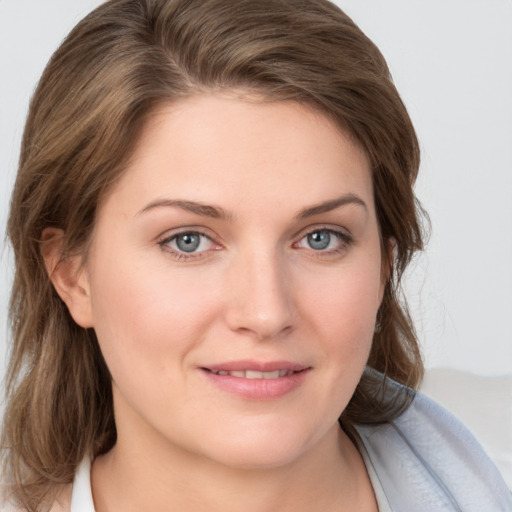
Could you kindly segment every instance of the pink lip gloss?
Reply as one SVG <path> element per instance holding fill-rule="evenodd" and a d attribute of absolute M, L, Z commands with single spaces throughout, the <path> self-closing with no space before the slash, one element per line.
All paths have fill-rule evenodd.
<path fill-rule="evenodd" d="M 311 368 L 293 363 L 287 362 L 272 362 L 236 361 L 199 368 L 208 380 L 218 388 L 238 396 L 243 399 L 258 400 L 267 400 L 276 399 L 286 395 L 299 387 L 308 375 Z"/>

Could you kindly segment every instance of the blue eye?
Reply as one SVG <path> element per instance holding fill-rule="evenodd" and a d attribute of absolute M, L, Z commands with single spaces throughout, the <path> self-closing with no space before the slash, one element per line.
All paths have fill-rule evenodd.
<path fill-rule="evenodd" d="M 344 247 L 350 244 L 350 239 L 348 235 L 329 229 L 316 229 L 318 230 L 312 231 L 301 238 L 297 245 L 298 247 L 312 250 L 320 252 L 327 252 L 339 250 Z"/>
<path fill-rule="evenodd" d="M 326 231 L 317 231 L 307 235 L 307 242 L 310 247 L 315 250 L 323 250 L 329 247 L 331 240 L 331 233 Z"/>
<path fill-rule="evenodd" d="M 172 236 L 160 242 L 161 246 L 179 255 L 184 255 L 196 253 L 196 254 L 208 251 L 215 247 L 214 242 L 207 236 L 199 232 L 192 232 L 183 232 Z"/>
<path fill-rule="evenodd" d="M 197 250 L 200 245 L 201 239 L 200 235 L 195 233 L 186 233 L 175 237 L 175 242 L 178 249 L 184 252 L 193 252 Z"/>

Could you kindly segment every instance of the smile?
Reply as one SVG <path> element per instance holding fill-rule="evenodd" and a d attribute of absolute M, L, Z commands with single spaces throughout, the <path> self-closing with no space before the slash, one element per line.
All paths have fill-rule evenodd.
<path fill-rule="evenodd" d="M 289 376 L 297 372 L 293 371 L 293 370 L 281 369 L 282 370 L 268 371 L 264 372 L 260 371 L 250 370 L 233 370 L 235 371 L 220 370 L 216 371 L 208 370 L 215 374 L 222 376 L 230 376 L 239 378 L 252 379 L 275 379 Z"/>
<path fill-rule="evenodd" d="M 280 398 L 298 389 L 304 382 L 312 368 L 304 365 L 282 361 L 268 362 L 246 361 L 237 361 L 200 368 L 203 374 L 214 387 L 242 399 L 249 400 L 265 401 Z"/>

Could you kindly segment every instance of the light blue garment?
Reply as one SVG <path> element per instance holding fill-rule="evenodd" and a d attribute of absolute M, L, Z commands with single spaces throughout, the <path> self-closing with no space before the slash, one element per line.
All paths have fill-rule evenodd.
<path fill-rule="evenodd" d="M 381 488 L 385 496 L 381 498 L 383 510 L 391 510 L 395 512 L 512 512 L 512 495 L 497 469 L 476 440 L 463 424 L 439 405 L 421 394 L 416 394 L 410 407 L 394 421 L 376 426 L 356 426 L 364 450 L 363 454 L 374 488 Z"/>

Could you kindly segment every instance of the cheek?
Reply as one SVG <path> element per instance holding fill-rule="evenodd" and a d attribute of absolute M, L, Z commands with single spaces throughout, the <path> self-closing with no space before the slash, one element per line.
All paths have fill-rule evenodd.
<path fill-rule="evenodd" d="M 311 290 L 303 295 L 307 298 L 304 305 L 304 310 L 314 312 L 318 325 L 334 331 L 338 330 L 352 333 L 372 331 L 374 327 L 376 314 L 380 304 L 381 287 L 380 268 L 375 265 L 368 265 L 361 268 L 351 267 L 329 274 L 319 281 L 318 276 L 311 276 L 308 283 L 302 283 L 302 290 Z"/>
<path fill-rule="evenodd" d="M 332 411 L 334 419 L 338 417 L 347 405 L 360 379 L 370 353 L 375 327 L 375 318 L 380 302 L 379 269 L 375 272 L 352 272 L 340 279 L 328 288 L 328 292 L 317 298 L 314 306 L 317 313 L 316 332 L 318 339 L 323 340 L 323 359 L 322 366 L 326 369 L 323 389 L 326 411 Z"/>
<path fill-rule="evenodd" d="M 113 376 L 136 369 L 141 373 L 150 374 L 160 367 L 162 375 L 173 375 L 165 368 L 182 364 L 187 354 L 203 339 L 206 328 L 216 314 L 216 307 L 220 302 L 216 294 L 217 287 L 204 285 L 204 280 L 199 277 L 191 278 L 190 274 L 171 273 L 164 268 L 153 265 L 139 266 L 122 265 L 118 260 L 115 269 L 104 264 L 101 270 L 95 274 L 95 280 L 92 287 L 94 326 L 102 351 Z"/>
<path fill-rule="evenodd" d="M 302 307 L 303 315 L 310 317 L 310 325 L 314 330 L 311 335 L 322 341 L 325 364 L 329 366 L 334 385 L 343 387 L 347 384 L 346 380 L 353 380 L 355 387 L 369 355 L 375 328 L 375 319 L 380 303 L 380 294 L 381 286 L 379 265 L 370 260 L 369 265 L 352 266 L 331 274 L 320 282 L 311 278 L 309 285 L 303 283 L 303 289 L 317 290 L 313 293 L 304 294 L 305 299 Z"/>

